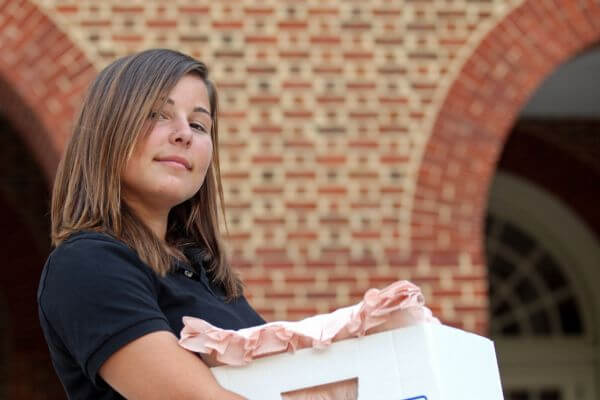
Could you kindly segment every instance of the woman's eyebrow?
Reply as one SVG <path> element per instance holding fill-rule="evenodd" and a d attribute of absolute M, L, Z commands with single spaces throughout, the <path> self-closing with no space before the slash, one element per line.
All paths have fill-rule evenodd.
<path fill-rule="evenodd" d="M 193 112 L 199 112 L 204 113 L 210 116 L 210 111 L 205 108 L 201 106 L 198 106 L 193 109 Z M 175 103 L 172 99 L 168 98 L 166 101 L 166 103 L 171 105 L 175 105 Z"/>
<path fill-rule="evenodd" d="M 205 108 L 200 106 L 193 108 L 193 112 L 199 112 L 204 113 L 210 116 L 211 115 L 209 111 Z"/>

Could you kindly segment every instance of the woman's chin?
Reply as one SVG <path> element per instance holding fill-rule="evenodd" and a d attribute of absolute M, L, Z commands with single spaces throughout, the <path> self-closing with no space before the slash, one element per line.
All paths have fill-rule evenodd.
<path fill-rule="evenodd" d="M 196 194 L 200 187 L 186 182 L 167 182 L 169 183 L 162 186 L 155 195 L 156 198 L 161 198 L 172 207 L 182 203 L 191 198 Z"/>

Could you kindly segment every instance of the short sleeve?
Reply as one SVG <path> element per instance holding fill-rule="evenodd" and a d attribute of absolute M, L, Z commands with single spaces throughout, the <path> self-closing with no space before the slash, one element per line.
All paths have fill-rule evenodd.
<path fill-rule="evenodd" d="M 52 253 L 43 271 L 38 292 L 40 318 L 50 346 L 64 348 L 92 382 L 98 383 L 97 373 L 103 362 L 122 346 L 148 333 L 164 330 L 171 331 L 167 319 L 160 309 L 157 302 L 158 290 L 154 273 L 125 245 L 111 238 L 98 234 L 92 237 L 74 238 L 63 243 Z M 47 331 L 53 331 L 50 336 Z"/>

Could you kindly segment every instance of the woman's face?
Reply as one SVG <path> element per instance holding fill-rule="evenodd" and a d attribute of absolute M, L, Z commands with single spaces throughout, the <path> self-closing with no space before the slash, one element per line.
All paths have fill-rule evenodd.
<path fill-rule="evenodd" d="M 197 76 L 189 74 L 182 77 L 170 93 L 167 102 L 161 110 L 156 110 L 154 117 L 156 122 L 152 130 L 140 138 L 122 174 L 122 187 L 124 198 L 132 208 L 145 212 L 164 212 L 192 197 L 200 189 L 211 161 L 212 152 L 210 104 L 208 92 L 205 83 Z"/>

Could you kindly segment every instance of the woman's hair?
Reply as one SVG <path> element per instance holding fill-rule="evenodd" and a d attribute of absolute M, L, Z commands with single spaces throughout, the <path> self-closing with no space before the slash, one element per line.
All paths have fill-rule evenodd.
<path fill-rule="evenodd" d="M 219 211 L 224 214 L 223 192 L 220 177 L 218 150 L 217 97 L 216 89 L 209 79 L 207 67 L 202 63 L 182 53 L 165 49 L 153 49 L 118 59 L 101 71 L 88 90 L 73 128 L 73 133 L 58 167 L 53 190 L 51 210 L 51 236 L 53 245 L 57 246 L 75 232 L 89 230 L 107 233 L 126 243 L 158 274 L 163 276 L 170 270 L 173 260 L 168 249 L 174 247 L 179 254 L 200 248 L 204 262 L 216 283 L 223 286 L 230 300 L 242 294 L 242 283 L 229 265 L 222 246 L 219 229 Z M 203 80 L 208 90 L 212 121 L 211 136 L 213 144 L 212 161 L 200 190 L 190 199 L 174 207 L 169 214 L 165 244 L 136 216 L 123 200 L 121 181 L 122 172 L 138 140 L 153 127 L 155 111 L 161 109 L 174 86 L 185 74 L 194 74 Z"/>

